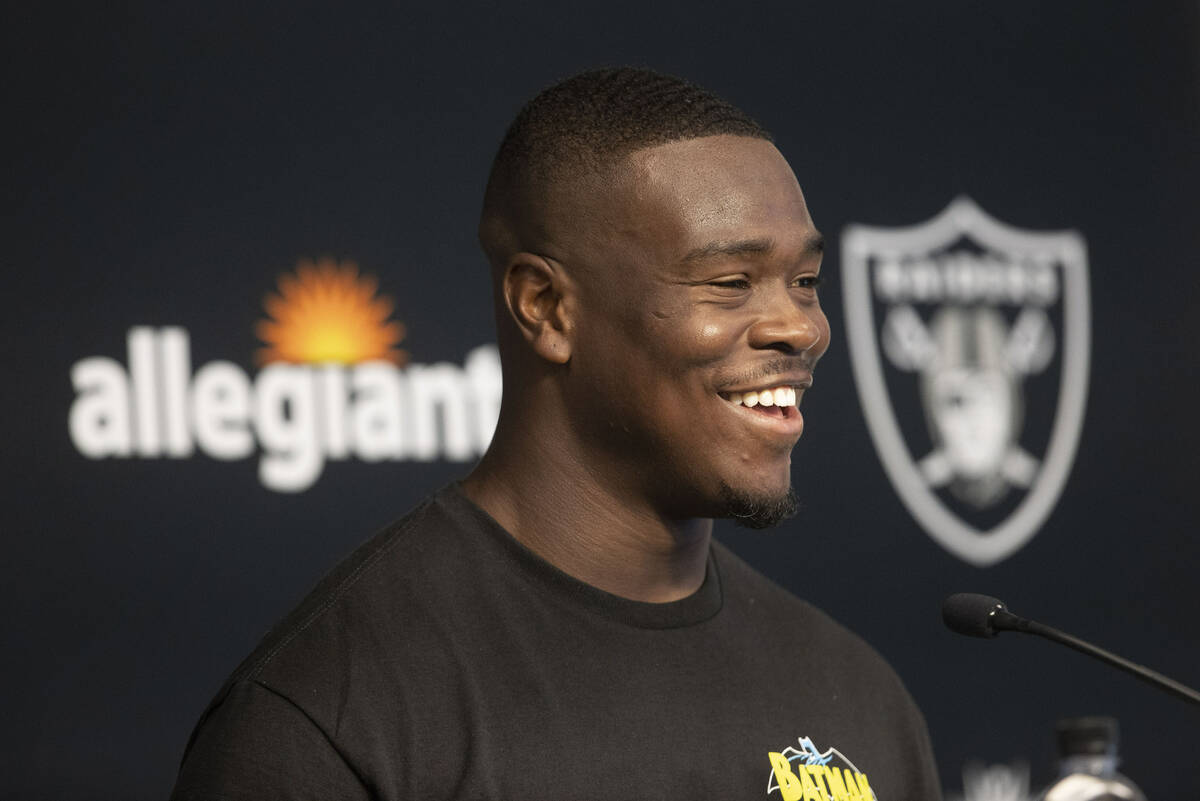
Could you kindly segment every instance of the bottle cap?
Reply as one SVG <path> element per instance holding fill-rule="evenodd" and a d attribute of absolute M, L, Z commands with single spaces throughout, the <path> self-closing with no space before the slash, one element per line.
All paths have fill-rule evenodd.
<path fill-rule="evenodd" d="M 1118 721 L 1112 717 L 1094 716 L 1062 719 L 1057 723 L 1057 738 L 1060 755 L 1064 757 L 1093 755 L 1102 756 L 1115 756 L 1117 752 L 1118 738 Z"/>

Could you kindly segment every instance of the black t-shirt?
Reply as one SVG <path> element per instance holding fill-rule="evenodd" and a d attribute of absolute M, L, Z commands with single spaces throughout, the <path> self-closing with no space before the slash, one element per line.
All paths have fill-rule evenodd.
<path fill-rule="evenodd" d="M 456 488 L 450 486 L 367 543 L 336 568 L 249 656 L 210 705 L 191 737 L 173 797 L 177 799 L 681 799 L 685 798 L 859 801 L 928 801 L 941 796 L 924 722 L 898 678 L 869 645 L 758 574 L 719 544 L 713 544 L 703 585 L 694 595 L 665 605 L 629 601 L 578 582 L 527 550 Z"/>

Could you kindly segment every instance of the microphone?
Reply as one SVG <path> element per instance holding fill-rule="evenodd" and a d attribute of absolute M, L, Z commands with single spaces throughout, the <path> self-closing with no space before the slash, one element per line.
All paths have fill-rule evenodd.
<path fill-rule="evenodd" d="M 995 638 L 1000 631 L 1016 631 L 1034 634 L 1064 645 L 1125 671 L 1173 695 L 1196 704 L 1200 704 L 1200 692 L 1149 669 L 1111 653 L 1092 644 L 1048 626 L 1011 613 L 1003 602 L 993 597 L 974 593 L 958 593 L 945 598 L 942 607 L 943 622 L 954 632 L 968 636 Z"/>

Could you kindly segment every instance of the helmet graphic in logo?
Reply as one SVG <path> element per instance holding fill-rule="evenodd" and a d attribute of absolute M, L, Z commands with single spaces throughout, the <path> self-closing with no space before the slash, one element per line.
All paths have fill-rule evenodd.
<path fill-rule="evenodd" d="M 917 521 L 946 549 L 973 565 L 988 566 L 1014 553 L 1033 536 L 1055 504 L 1072 463 L 1083 418 L 1089 357 L 1089 314 L 1086 257 L 1082 238 L 1074 232 L 1025 232 L 994 221 L 968 199 L 960 198 L 934 220 L 909 228 L 848 227 L 843 236 L 844 299 L 852 363 L 870 432 L 892 484 Z"/>

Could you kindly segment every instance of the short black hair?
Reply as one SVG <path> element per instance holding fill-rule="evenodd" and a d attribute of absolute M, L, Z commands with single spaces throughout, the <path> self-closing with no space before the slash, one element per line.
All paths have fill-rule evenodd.
<path fill-rule="evenodd" d="M 770 134 L 744 112 L 708 91 L 682 79 L 643 68 L 619 67 L 590 70 L 570 77 L 542 91 L 522 108 L 504 136 L 493 166 L 493 174 L 515 168 L 525 171 L 545 172 L 563 164 L 595 169 L 610 159 L 649 146 L 675 141 L 724 134 L 739 135 L 771 140 Z"/>
<path fill-rule="evenodd" d="M 540 92 L 521 109 L 507 131 L 494 160 L 484 199 L 483 220 L 500 216 L 534 188 L 573 174 L 601 172 L 635 150 L 675 141 L 719 135 L 737 135 L 773 141 L 771 135 L 746 113 L 712 93 L 685 80 L 643 68 L 619 67 L 590 70 L 574 75 Z"/>

